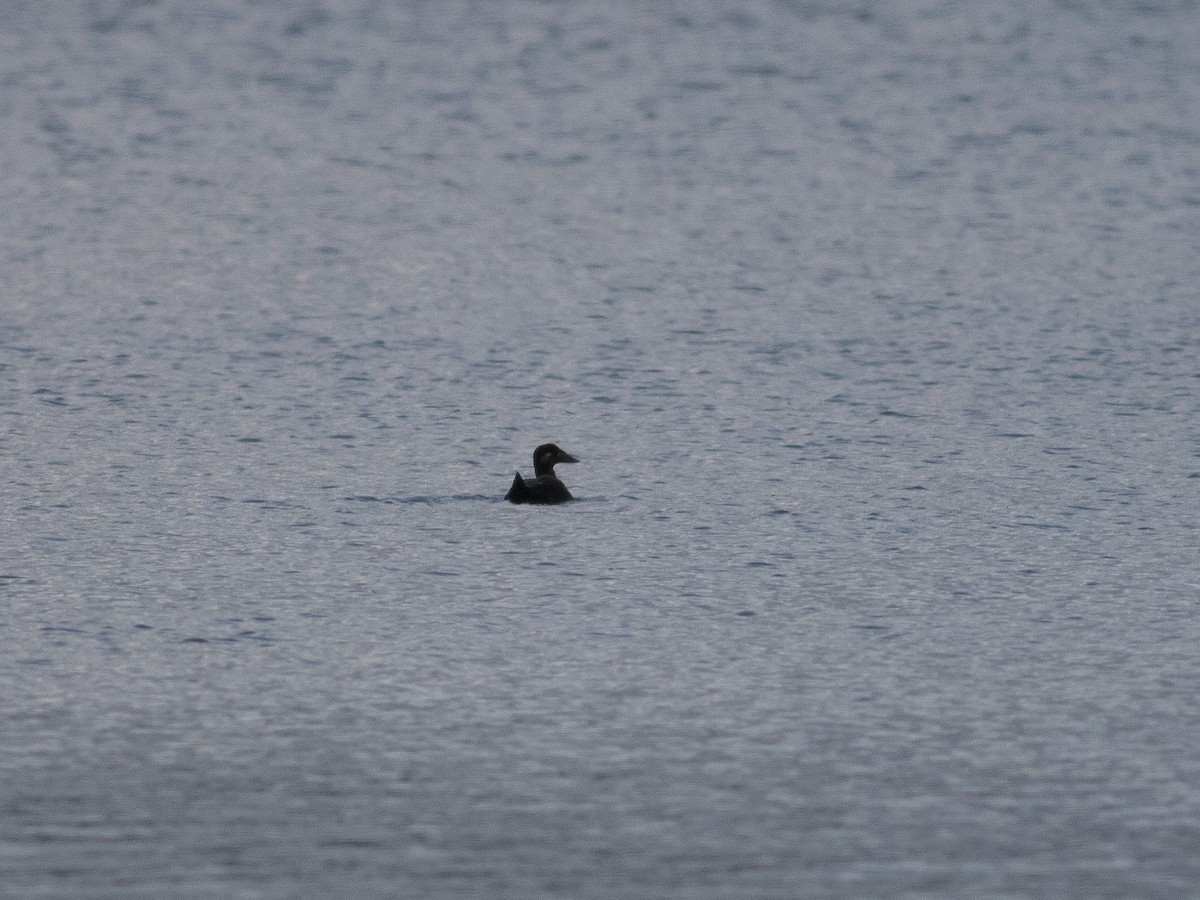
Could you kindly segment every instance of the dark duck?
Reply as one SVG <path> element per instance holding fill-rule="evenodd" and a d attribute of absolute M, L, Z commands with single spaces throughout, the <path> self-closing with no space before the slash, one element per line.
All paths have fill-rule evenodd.
<path fill-rule="evenodd" d="M 551 443 L 538 446 L 533 453 L 534 467 L 534 478 L 527 480 L 517 473 L 505 499 L 515 504 L 554 504 L 573 500 L 572 495 L 554 472 L 555 465 L 561 463 L 578 463 L 577 459 L 563 451 L 556 445 Z"/>

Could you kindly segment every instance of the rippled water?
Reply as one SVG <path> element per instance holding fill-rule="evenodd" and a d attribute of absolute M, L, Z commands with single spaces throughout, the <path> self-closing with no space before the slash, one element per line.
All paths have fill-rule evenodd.
<path fill-rule="evenodd" d="M 1178 897 L 1200 881 L 1199 536 L 1200 445 L 1200 17 L 1196 3 L 627 3 L 111 2 L 12 5 L 1 24 L 0 469 L 0 897 Z M 545 439 L 582 459 L 561 472 L 579 503 L 515 508 L 499 498 Z"/>

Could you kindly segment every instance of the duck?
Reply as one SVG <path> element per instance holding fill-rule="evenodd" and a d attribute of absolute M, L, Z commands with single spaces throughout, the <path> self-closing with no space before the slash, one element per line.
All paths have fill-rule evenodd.
<path fill-rule="evenodd" d="M 572 495 L 554 471 L 554 465 L 561 463 L 576 463 L 580 461 L 564 451 L 555 444 L 547 443 L 539 446 L 533 451 L 534 469 L 534 478 L 526 480 L 517 472 L 511 487 L 504 499 L 515 504 L 555 504 L 573 500 Z"/>

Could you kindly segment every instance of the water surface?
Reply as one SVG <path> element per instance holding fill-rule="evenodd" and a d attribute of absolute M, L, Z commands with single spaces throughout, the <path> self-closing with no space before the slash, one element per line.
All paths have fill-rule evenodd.
<path fill-rule="evenodd" d="M 681 3 L 203 3 L 16 5 L 0 28 L 3 315 L 0 319 L 0 692 L 0 895 L 16 897 L 1179 897 L 1200 880 L 1198 532 L 1200 385 L 1200 20 L 1194 3 L 1052 4 Z M 510 507 L 499 498 L 546 439 L 582 459 L 561 473 L 580 501 L 557 508 Z"/>

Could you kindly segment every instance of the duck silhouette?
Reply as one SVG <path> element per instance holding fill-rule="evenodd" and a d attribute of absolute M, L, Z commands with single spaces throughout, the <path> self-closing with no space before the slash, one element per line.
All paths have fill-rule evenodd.
<path fill-rule="evenodd" d="M 538 446 L 533 452 L 534 468 L 534 477 L 529 480 L 524 479 L 518 471 L 511 486 L 504 499 L 515 504 L 554 504 L 573 500 L 572 495 L 553 470 L 557 463 L 578 463 L 577 459 L 564 451 L 555 444 L 549 443 Z"/>

